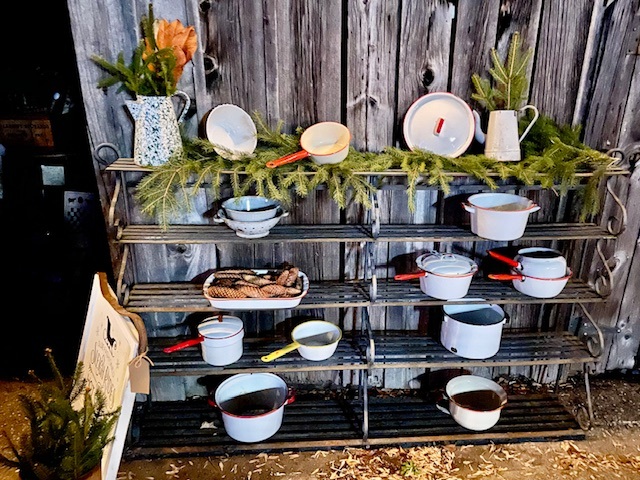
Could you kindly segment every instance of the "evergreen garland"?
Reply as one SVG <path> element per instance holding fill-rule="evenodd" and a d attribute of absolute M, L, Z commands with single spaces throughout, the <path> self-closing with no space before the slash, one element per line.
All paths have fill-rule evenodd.
<path fill-rule="evenodd" d="M 437 186 L 446 194 L 450 193 L 451 172 L 462 172 L 480 180 L 492 189 L 497 188 L 496 178 L 490 173 L 497 173 L 502 180 L 514 178 L 524 185 L 539 185 L 546 188 L 558 188 L 561 194 L 581 182 L 576 173 L 587 172 L 592 174 L 584 189 L 581 219 L 597 213 L 599 208 L 597 187 L 613 158 L 579 143 L 580 130 L 558 125 L 550 118 L 541 116 L 521 144 L 524 159 L 519 162 L 501 162 L 482 155 L 467 154 L 456 158 L 445 157 L 426 151 L 410 151 L 390 146 L 378 153 L 357 151 L 351 147 L 347 158 L 338 164 L 318 165 L 307 159 L 273 168 L 266 167 L 267 162 L 299 150 L 299 139 L 304 129 L 298 128 L 294 134 L 281 133 L 282 121 L 272 131 L 257 112 L 253 116 L 258 132 L 258 145 L 254 153 L 235 160 L 228 160 L 218 155 L 209 141 L 201 138 L 183 139 L 185 153 L 155 168 L 138 183 L 136 195 L 144 214 L 156 217 L 161 228 L 167 230 L 172 216 L 190 208 L 190 199 L 205 184 L 210 184 L 214 199 L 220 198 L 220 186 L 228 173 L 235 197 L 250 193 L 278 200 L 285 206 L 291 206 L 293 194 L 304 198 L 319 185 L 325 184 L 333 199 L 341 209 L 345 208 L 349 199 L 368 208 L 371 204 L 371 195 L 377 187 L 364 175 L 358 175 L 353 172 L 382 172 L 392 169 L 399 169 L 407 174 L 407 192 L 410 210 L 414 211 L 416 187 L 421 184 Z"/>

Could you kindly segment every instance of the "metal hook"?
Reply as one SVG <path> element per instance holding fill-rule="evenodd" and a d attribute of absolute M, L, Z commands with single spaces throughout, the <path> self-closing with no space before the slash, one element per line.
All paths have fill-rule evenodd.
<path fill-rule="evenodd" d="M 96 146 L 94 150 L 94 156 L 97 162 L 104 167 L 108 167 L 114 161 L 121 157 L 117 146 L 111 143 L 105 142 Z M 105 156 L 103 154 L 104 149 L 108 149 L 112 151 L 115 155 L 115 159 L 110 160 Z"/>

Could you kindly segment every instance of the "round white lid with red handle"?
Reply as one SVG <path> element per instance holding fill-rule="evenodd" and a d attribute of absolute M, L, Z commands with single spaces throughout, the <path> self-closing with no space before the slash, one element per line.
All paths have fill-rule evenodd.
<path fill-rule="evenodd" d="M 475 120 L 471 108 L 464 100 L 448 92 L 433 92 L 425 95 L 417 99 L 409 108 L 405 116 L 403 124 L 403 134 L 408 148 L 413 151 L 418 149 L 432 152 L 442 156 L 455 157 L 462 155 L 468 148 L 474 136 L 475 128 Z"/>

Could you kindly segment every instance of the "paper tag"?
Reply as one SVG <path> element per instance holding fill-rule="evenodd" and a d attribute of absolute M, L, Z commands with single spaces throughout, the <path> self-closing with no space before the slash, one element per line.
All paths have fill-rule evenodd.
<path fill-rule="evenodd" d="M 150 388 L 150 364 L 145 358 L 136 357 L 129 365 L 130 388 L 133 393 L 149 394 Z"/>

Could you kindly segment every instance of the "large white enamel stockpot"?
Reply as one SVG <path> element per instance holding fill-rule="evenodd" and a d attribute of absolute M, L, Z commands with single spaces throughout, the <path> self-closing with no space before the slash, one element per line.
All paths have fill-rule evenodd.
<path fill-rule="evenodd" d="M 463 358 L 476 359 L 485 359 L 493 356 L 499 351 L 503 326 L 507 319 L 507 315 L 499 305 L 482 303 L 466 303 L 464 304 L 446 305 L 442 307 L 444 312 L 440 338 L 442 344 L 446 349 Z M 481 299 L 469 299 L 477 301 Z"/>
<path fill-rule="evenodd" d="M 446 300 L 462 298 L 467 294 L 474 274 L 478 271 L 478 266 L 474 261 L 464 256 L 450 253 L 431 252 L 420 256 L 416 259 L 416 264 L 423 271 L 418 273 L 399 274 L 394 277 L 395 280 L 407 280 L 419 277 L 421 290 L 426 294 L 434 298 Z"/>
<path fill-rule="evenodd" d="M 462 204 L 464 209 L 470 213 L 471 232 L 485 239 L 501 241 L 515 240 L 523 236 L 528 220 L 529 214 L 537 211 L 541 208 L 526 197 L 504 193 L 482 193 L 472 195 Z"/>
<path fill-rule="evenodd" d="M 198 337 L 184 341 L 163 350 L 166 353 L 170 353 L 195 345 L 200 344 L 203 358 L 205 362 L 215 366 L 223 366 L 231 364 L 240 359 L 243 353 L 243 347 L 244 329 L 242 320 L 238 317 L 227 315 L 217 315 L 208 318 L 198 325 Z"/>
<path fill-rule="evenodd" d="M 559 278 L 565 276 L 567 272 L 567 267 L 566 260 L 559 251 L 551 248 L 537 247 L 524 248 L 519 250 L 517 255 L 512 259 L 497 252 L 491 250 L 487 251 L 489 255 L 505 263 L 524 275 L 540 278 L 551 279 Z"/>
<path fill-rule="evenodd" d="M 498 422 L 502 409 L 507 402 L 507 395 L 504 389 L 494 381 L 483 377 L 472 375 L 461 375 L 450 380 L 445 387 L 444 399 L 448 401 L 448 409 L 438 403 L 436 405 L 438 409 L 452 416 L 459 425 L 470 430 L 481 431 L 490 429 Z M 474 404 L 473 393 L 466 400 L 464 405 L 456 401 L 456 395 L 463 394 L 467 392 L 477 392 L 478 403 Z M 486 393 L 488 391 L 495 392 L 495 404 L 488 406 L 485 398 L 480 392 Z"/>
<path fill-rule="evenodd" d="M 294 395 L 290 393 L 286 383 L 279 376 L 269 373 L 236 374 L 221 383 L 215 391 L 214 402 L 209 402 L 214 406 L 220 409 L 224 426 L 227 434 L 232 438 L 238 441 L 248 443 L 262 441 L 272 436 L 280 429 L 284 414 L 284 406 L 292 403 L 295 399 Z"/>

